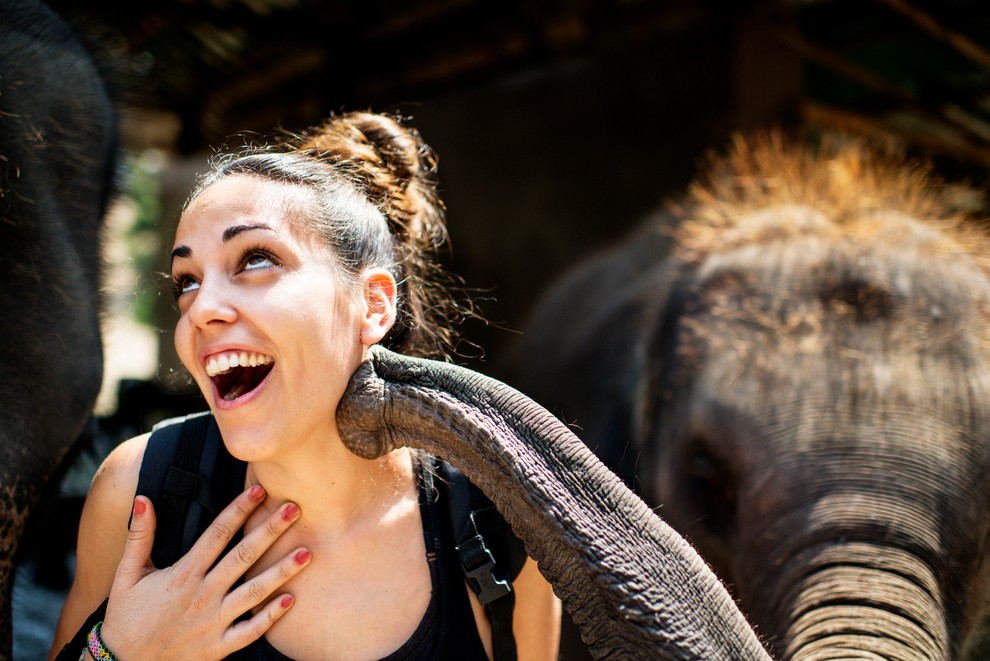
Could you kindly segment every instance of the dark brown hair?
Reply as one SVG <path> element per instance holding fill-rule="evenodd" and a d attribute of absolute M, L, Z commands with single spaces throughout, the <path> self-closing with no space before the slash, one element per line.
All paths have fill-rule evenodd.
<path fill-rule="evenodd" d="M 382 345 L 411 356 L 446 357 L 453 351 L 455 339 L 454 327 L 470 307 L 456 303 L 451 294 L 455 281 L 439 264 L 439 252 L 447 240 L 443 205 L 438 195 L 437 159 L 416 130 L 387 115 L 364 112 L 352 112 L 332 117 L 320 126 L 265 147 L 218 156 L 190 197 L 190 202 L 211 184 L 230 174 L 250 174 L 312 189 L 320 206 L 316 217 L 308 220 L 338 258 L 345 273 L 355 277 L 369 267 L 386 267 L 399 283 L 396 321 Z"/>

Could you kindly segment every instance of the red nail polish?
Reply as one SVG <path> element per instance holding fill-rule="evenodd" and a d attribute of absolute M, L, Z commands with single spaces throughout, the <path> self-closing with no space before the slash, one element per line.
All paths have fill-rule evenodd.
<path fill-rule="evenodd" d="M 289 608 L 294 602 L 294 598 L 290 595 L 286 595 L 282 597 L 280 604 L 281 603 L 282 608 Z"/>
<path fill-rule="evenodd" d="M 144 514 L 146 510 L 146 502 L 142 500 L 135 499 L 133 506 L 133 511 L 135 516 L 140 516 Z"/>
<path fill-rule="evenodd" d="M 249 496 L 252 500 L 257 501 L 261 500 L 265 494 L 264 488 L 259 485 L 253 485 L 250 489 Z"/>
<path fill-rule="evenodd" d="M 298 506 L 293 503 L 288 503 L 283 511 L 283 516 L 284 520 L 289 521 L 293 520 L 299 514 L 299 510 Z"/>
<path fill-rule="evenodd" d="M 297 552 L 294 558 L 297 563 L 301 565 L 307 563 L 311 556 L 311 554 L 309 550 L 304 549 Z"/>

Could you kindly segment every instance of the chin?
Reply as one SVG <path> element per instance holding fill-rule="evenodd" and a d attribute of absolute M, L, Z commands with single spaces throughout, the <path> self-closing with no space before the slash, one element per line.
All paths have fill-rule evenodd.
<path fill-rule="evenodd" d="M 258 425 L 241 423 L 237 421 L 225 420 L 214 412 L 226 448 L 234 458 L 241 461 L 252 462 L 261 461 L 270 457 L 276 449 L 276 442 L 272 439 L 277 439 L 277 435 L 273 434 L 267 426 L 260 429 Z"/>

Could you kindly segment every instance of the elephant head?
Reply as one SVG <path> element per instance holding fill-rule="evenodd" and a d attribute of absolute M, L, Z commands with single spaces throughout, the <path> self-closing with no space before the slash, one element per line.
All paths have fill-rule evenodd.
<path fill-rule="evenodd" d="M 517 534 L 580 627 L 586 643 L 598 658 L 756 659 L 769 658 L 727 592 L 696 552 L 627 488 L 558 419 L 524 395 L 499 382 L 469 370 L 441 362 L 408 358 L 377 347 L 356 373 L 338 409 L 338 420 L 346 445 L 358 455 L 372 459 L 401 445 L 422 449 L 451 461 L 489 496 Z"/>
<path fill-rule="evenodd" d="M 509 380 L 587 431 L 581 437 L 605 455 L 632 458 L 636 466 L 624 475 L 716 569 L 775 655 L 791 659 L 834 658 L 843 653 L 901 659 L 952 659 L 961 655 L 990 594 L 990 278 L 983 230 L 974 229 L 926 169 L 845 141 L 820 143 L 811 151 L 777 138 L 743 139 L 694 187 L 660 238 L 643 239 L 618 247 L 572 277 L 554 294 L 528 334 L 529 347 L 520 361 L 532 370 L 532 377 Z M 596 301 L 588 300 L 611 278 L 616 287 L 591 315 L 569 316 L 568 300 L 593 311 Z M 655 224 L 642 232 L 660 237 Z M 642 264 L 631 276 L 626 263 Z"/>
<path fill-rule="evenodd" d="M 4 311 L 0 331 L 0 659 L 9 657 L 11 641 L 10 598 L 14 559 L 27 519 L 51 475 L 85 427 L 101 384 L 103 366 L 99 314 L 100 231 L 103 214 L 111 192 L 115 166 L 114 108 L 96 67 L 68 26 L 40 3 L 27 0 L 0 0 L 0 310 Z"/>

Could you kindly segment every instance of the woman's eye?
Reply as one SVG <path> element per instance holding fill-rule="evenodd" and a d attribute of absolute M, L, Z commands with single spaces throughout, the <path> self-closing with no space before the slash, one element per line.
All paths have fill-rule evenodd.
<path fill-rule="evenodd" d="M 243 261 L 243 270 L 251 270 L 273 266 L 277 265 L 277 262 L 273 256 L 265 252 L 259 251 L 254 251 L 247 254 Z"/>
<path fill-rule="evenodd" d="M 176 298 L 177 298 L 183 294 L 193 291 L 199 288 L 199 282 L 190 276 L 178 276 L 173 279 L 173 291 Z"/>

